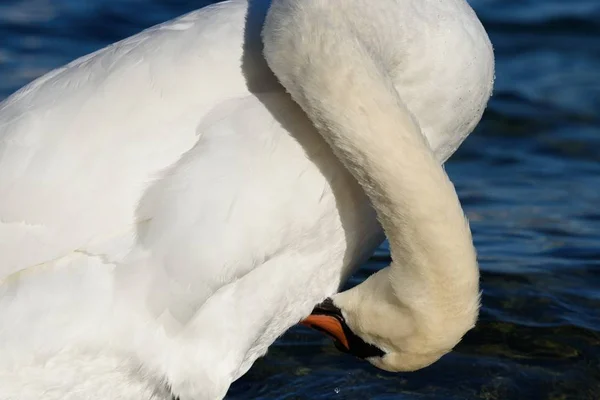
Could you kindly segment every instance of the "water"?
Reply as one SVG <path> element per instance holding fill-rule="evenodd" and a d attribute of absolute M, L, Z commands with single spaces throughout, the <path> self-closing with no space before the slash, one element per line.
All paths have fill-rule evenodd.
<path fill-rule="evenodd" d="M 469 333 L 455 351 L 428 369 L 409 374 L 389 374 L 337 352 L 327 339 L 303 328 L 294 328 L 273 346 L 268 356 L 256 363 L 252 370 L 232 387 L 228 399 L 497 399 L 600 400 L 600 5 L 596 0 L 475 0 L 471 1 L 491 36 L 497 55 L 496 92 L 481 124 L 446 166 L 471 221 L 482 270 L 483 308 L 477 329 Z M 76 57 L 209 2 L 194 0 L 1 0 L 0 5 L 0 99 L 37 76 Z M 389 260 L 385 245 L 353 279 L 353 283 L 360 281 Z"/>

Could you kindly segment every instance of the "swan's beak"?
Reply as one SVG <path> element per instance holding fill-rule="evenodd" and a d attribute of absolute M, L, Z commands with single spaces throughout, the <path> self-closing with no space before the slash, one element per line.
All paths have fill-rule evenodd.
<path fill-rule="evenodd" d="M 336 347 L 343 346 L 342 351 L 349 351 L 349 344 L 340 320 L 334 316 L 317 314 L 312 314 L 302 321 L 301 324 L 322 332 L 328 335 L 334 340 Z"/>
<path fill-rule="evenodd" d="M 327 298 L 326 300 L 316 306 L 311 314 L 307 318 L 299 323 L 325 333 L 333 339 L 336 346 L 342 352 L 351 354 L 359 358 L 364 359 L 372 357 L 382 357 L 386 353 L 374 345 L 367 343 L 350 329 L 346 323 L 341 311 L 333 302 L 331 298 Z"/>

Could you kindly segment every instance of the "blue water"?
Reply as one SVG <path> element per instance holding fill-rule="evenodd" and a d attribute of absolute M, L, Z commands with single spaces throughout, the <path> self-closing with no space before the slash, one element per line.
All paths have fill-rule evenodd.
<path fill-rule="evenodd" d="M 600 398 L 600 0 L 473 0 L 472 4 L 488 30 L 497 53 L 497 89 L 481 124 L 446 166 L 455 184 L 472 225 L 482 270 L 483 308 L 477 328 L 468 334 L 454 352 L 427 369 L 409 374 L 389 374 L 337 352 L 330 342 L 322 336 L 302 328 L 294 328 L 273 346 L 266 358 L 259 360 L 248 374 L 232 386 L 228 399 L 513 399 L 584 400 Z M 192 0 L 0 0 L 0 100 L 36 77 L 79 56 L 209 2 Z M 389 261 L 385 245 L 354 278 L 352 284 L 358 282 Z"/>

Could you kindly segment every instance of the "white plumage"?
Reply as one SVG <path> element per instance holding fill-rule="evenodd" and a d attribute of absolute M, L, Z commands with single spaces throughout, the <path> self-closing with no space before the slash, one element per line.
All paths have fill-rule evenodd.
<path fill-rule="evenodd" d="M 0 399 L 167 399 L 171 389 L 184 400 L 222 398 L 231 382 L 246 372 L 276 338 L 310 312 L 314 304 L 335 293 L 347 275 L 380 243 L 384 235 L 363 188 L 341 163 L 301 109 L 279 84 L 262 56 L 260 34 L 268 1 L 231 0 L 214 5 L 152 28 L 42 76 L 0 104 Z M 374 59 L 389 75 L 394 87 L 429 142 L 438 162 L 445 161 L 479 121 L 493 85 L 493 56 L 486 33 L 463 0 L 430 1 L 394 0 L 349 0 L 334 7 L 317 0 L 293 6 L 284 0 L 273 0 L 284 17 L 302 21 L 303 12 L 335 13 L 344 8 L 344 19 L 363 23 L 363 46 L 387 57 Z M 291 44 L 268 47 L 270 63 L 284 62 L 300 51 Z M 322 79 L 335 80 L 362 60 L 342 59 Z M 401 159 L 410 148 L 389 148 L 387 156 Z M 340 18 L 329 18 L 332 36 L 336 34 Z M 307 55 L 310 51 L 310 35 L 301 31 L 296 38 L 306 37 Z M 404 170 L 397 174 L 413 175 L 421 172 Z M 349 85 L 348 99 L 358 96 Z M 279 37 L 275 31 L 265 33 L 267 38 Z"/>

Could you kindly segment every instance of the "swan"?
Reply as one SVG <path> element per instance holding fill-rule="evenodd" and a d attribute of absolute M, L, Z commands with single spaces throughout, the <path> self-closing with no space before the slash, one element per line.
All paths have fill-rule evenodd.
<path fill-rule="evenodd" d="M 476 321 L 479 305 L 478 267 L 470 230 L 456 193 L 442 165 L 479 122 L 493 87 L 494 57 L 486 32 L 465 0 L 271 0 L 231 0 L 211 5 L 144 31 L 44 75 L 5 100 L 0 110 L 0 399 L 209 399 L 223 399 L 231 383 L 244 374 L 281 334 L 300 321 L 331 334 L 339 348 L 388 371 L 410 371 L 427 366 L 451 350 Z M 385 237 L 389 239 L 392 263 L 357 286 L 339 294 L 341 284 Z"/>

